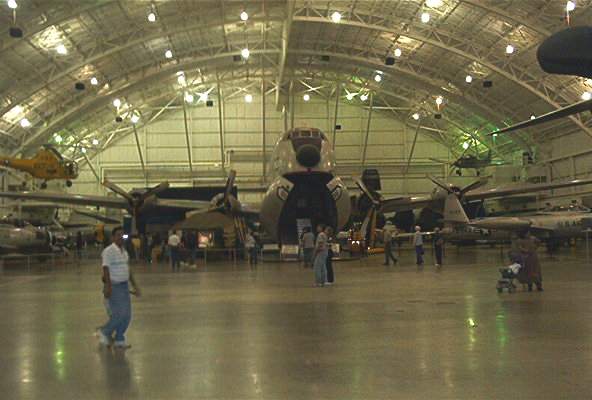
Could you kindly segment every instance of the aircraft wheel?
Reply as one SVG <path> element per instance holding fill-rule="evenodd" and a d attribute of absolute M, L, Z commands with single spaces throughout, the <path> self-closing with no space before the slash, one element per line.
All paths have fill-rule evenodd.
<path fill-rule="evenodd" d="M 72 185 L 72 181 L 71 180 L 67 180 L 66 182 L 66 186 L 69 187 L 73 186 Z"/>
<path fill-rule="evenodd" d="M 498 286 L 497 291 L 498 293 L 502 293 L 503 289 L 499 287 Z"/>
<path fill-rule="evenodd" d="M 462 172 L 460 169 L 456 171 L 456 173 L 458 176 L 462 176 Z"/>
<path fill-rule="evenodd" d="M 40 187 L 42 188 L 40 189 L 45 189 L 47 188 L 47 184 L 48 183 L 44 182 L 42 183 L 41 183 Z"/>

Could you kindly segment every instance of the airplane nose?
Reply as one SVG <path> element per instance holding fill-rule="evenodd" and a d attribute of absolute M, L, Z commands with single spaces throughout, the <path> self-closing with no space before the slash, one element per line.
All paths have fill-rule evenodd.
<path fill-rule="evenodd" d="M 304 167 L 311 168 L 317 165 L 320 161 L 320 152 L 315 146 L 308 144 L 301 146 L 298 150 L 296 157 L 298 162 Z"/>

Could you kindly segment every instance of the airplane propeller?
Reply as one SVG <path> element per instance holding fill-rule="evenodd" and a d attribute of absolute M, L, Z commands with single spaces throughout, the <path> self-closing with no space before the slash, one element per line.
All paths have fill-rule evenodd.
<path fill-rule="evenodd" d="M 477 180 L 462 188 L 457 187 L 446 183 L 433 176 L 429 175 L 427 177 L 436 185 L 443 189 L 449 193 L 455 193 L 461 200 L 465 194 L 486 184 L 487 182 L 487 177 Z"/>
<path fill-rule="evenodd" d="M 115 193 L 127 200 L 128 204 L 127 210 L 132 216 L 132 226 L 137 230 L 137 218 L 144 208 L 148 204 L 156 197 L 156 195 L 169 188 L 169 182 L 163 182 L 153 187 L 142 193 L 133 191 L 128 192 L 116 184 L 105 179 L 103 185 Z"/>
<path fill-rule="evenodd" d="M 372 203 L 374 207 L 378 207 L 380 204 L 380 198 L 379 198 L 371 192 L 360 178 L 354 178 L 354 182 L 363 193 L 369 198 Z"/>

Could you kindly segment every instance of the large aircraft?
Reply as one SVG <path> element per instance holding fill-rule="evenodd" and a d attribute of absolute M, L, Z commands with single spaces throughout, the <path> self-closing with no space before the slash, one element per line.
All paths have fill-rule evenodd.
<path fill-rule="evenodd" d="M 120 196 L 85 196 L 62 193 L 32 192 L 0 192 L 0 197 L 60 202 L 69 204 L 88 205 L 125 209 L 132 215 L 139 232 L 143 232 L 142 215 L 150 209 L 165 214 L 179 209 L 187 211 L 180 229 L 198 229 L 201 223 L 213 213 L 222 214 L 234 218 L 241 218 L 251 215 L 257 217 L 269 237 L 284 245 L 298 243 L 297 227 L 305 220 L 313 227 L 319 224 L 325 224 L 339 231 L 347 224 L 351 214 L 351 203 L 350 194 L 339 176 L 335 175 L 335 158 L 331 144 L 323 132 L 315 128 L 294 128 L 283 134 L 277 142 L 270 167 L 273 174 L 273 180 L 259 205 L 244 204 L 238 201 L 233 191 L 236 173 L 231 170 L 223 193 L 214 196 L 210 202 L 182 199 L 164 199 L 156 196 L 168 187 L 167 182 L 146 190 L 134 190 L 127 192 L 111 182 L 104 183 Z M 368 189 L 362 180 L 356 180 L 356 184 L 379 212 L 388 213 L 426 207 L 442 212 L 446 197 L 450 191 L 464 201 L 480 200 L 517 194 L 588 184 L 592 184 L 592 179 L 542 184 L 513 185 L 489 189 L 481 188 L 486 181 L 480 180 L 462 188 L 438 182 L 441 187 L 435 188 L 431 194 L 423 196 L 404 196 L 385 199 Z"/>
<path fill-rule="evenodd" d="M 551 74 L 572 75 L 592 79 L 592 53 L 589 48 L 592 41 L 592 27 L 586 26 L 578 27 L 571 27 L 551 35 L 540 44 L 537 51 L 537 57 L 539 64 L 544 71 Z M 592 111 L 592 98 L 553 111 L 535 118 L 512 125 L 490 133 L 492 135 L 510 132 L 530 127 L 586 111 Z"/>
<path fill-rule="evenodd" d="M 28 173 L 32 176 L 43 180 L 41 187 L 45 188 L 48 180 L 59 179 L 65 180 L 68 187 L 72 186 L 72 180 L 78 177 L 78 167 L 75 161 L 65 159 L 55 148 L 49 145 L 45 145 L 36 153 L 34 157 L 28 159 L 7 157 L 0 157 L 0 165 Z"/>
<path fill-rule="evenodd" d="M 582 207 L 567 209 L 558 208 L 540 212 L 532 215 L 524 216 L 498 217 L 488 217 L 469 220 L 457 196 L 452 193 L 447 196 L 445 203 L 444 220 L 445 224 L 458 225 L 497 231 L 504 231 L 516 233 L 523 232 L 529 232 L 546 243 L 550 250 L 556 248 L 560 242 L 570 238 L 583 237 L 586 229 L 592 227 L 592 215 L 589 209 Z"/>
<path fill-rule="evenodd" d="M 44 228 L 34 226 L 21 220 L 7 219 L 0 219 L 0 254 L 23 254 L 31 252 L 39 252 L 43 253 L 53 251 L 52 243 L 53 241 L 50 231 Z"/>

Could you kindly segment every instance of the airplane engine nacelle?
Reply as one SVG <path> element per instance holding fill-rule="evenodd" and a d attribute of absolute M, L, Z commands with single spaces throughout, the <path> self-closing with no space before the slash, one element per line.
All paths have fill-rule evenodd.
<path fill-rule="evenodd" d="M 284 206 L 288 198 L 290 192 L 295 185 L 285 178 L 280 177 L 270 185 L 263 199 L 261 207 L 260 217 L 261 223 L 264 227 L 266 232 L 274 239 L 278 238 L 278 223 Z"/>
<path fill-rule="evenodd" d="M 335 202 L 337 213 L 337 231 L 344 227 L 347 223 L 350 217 L 351 211 L 351 200 L 347 188 L 339 177 L 335 177 L 326 185 L 332 197 Z"/>

